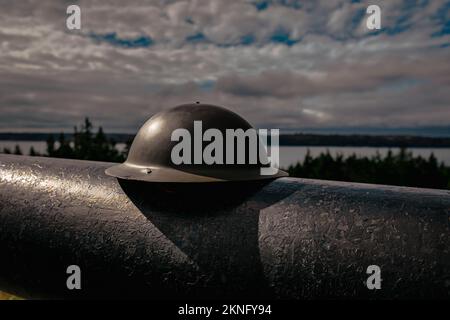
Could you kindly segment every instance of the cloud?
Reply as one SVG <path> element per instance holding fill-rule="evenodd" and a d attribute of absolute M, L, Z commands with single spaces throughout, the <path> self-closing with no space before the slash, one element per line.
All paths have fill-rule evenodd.
<path fill-rule="evenodd" d="M 27 0 L 18 2 L 0 1 L 0 126 L 1 130 L 69 130 L 86 115 L 109 130 L 134 132 L 148 117 L 162 109 L 182 103 L 198 101 L 224 105 L 241 114 L 255 125 L 287 128 L 353 126 L 389 126 L 448 125 L 450 121 L 450 36 L 447 31 L 450 19 L 448 3 L 440 0 L 411 2 L 402 0 L 378 1 L 381 8 L 383 29 L 378 32 L 369 32 L 365 27 L 367 1 L 226 1 L 222 0 L 164 1 L 132 1 L 124 7 L 122 1 L 78 0 L 82 13 L 82 31 L 70 31 L 65 28 L 66 6 L 72 2 L 38 1 Z"/>

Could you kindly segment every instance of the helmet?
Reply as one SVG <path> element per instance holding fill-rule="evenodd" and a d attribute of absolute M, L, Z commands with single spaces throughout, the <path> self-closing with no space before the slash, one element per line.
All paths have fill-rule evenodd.
<path fill-rule="evenodd" d="M 280 170 L 275 175 L 261 175 L 260 170 L 263 166 L 259 160 L 256 164 L 248 164 L 249 161 L 237 165 L 235 161 L 218 161 L 208 164 L 201 160 L 175 164 L 172 157 L 173 149 L 180 141 L 173 138 L 173 132 L 178 128 L 190 134 L 191 138 L 190 150 L 184 150 L 194 158 L 194 152 L 201 151 L 203 156 L 203 147 L 211 143 L 202 141 L 203 132 L 199 138 L 198 124 L 201 120 L 201 130 L 215 129 L 224 136 L 222 145 L 225 145 L 226 129 L 241 129 L 245 131 L 253 128 L 248 122 L 235 113 L 218 106 L 197 103 L 181 105 L 158 113 L 152 117 L 141 127 L 132 144 L 126 162 L 106 169 L 105 174 L 123 179 L 153 182 L 186 183 L 237 181 L 247 181 L 277 178 L 288 174 Z M 225 160 L 227 150 L 224 146 L 222 154 Z M 250 147 L 250 142 L 244 144 L 247 152 Z M 266 148 L 261 153 L 263 157 L 267 157 Z M 236 157 L 237 152 L 233 152 L 233 156 Z M 197 144 L 201 145 L 199 150 Z"/>

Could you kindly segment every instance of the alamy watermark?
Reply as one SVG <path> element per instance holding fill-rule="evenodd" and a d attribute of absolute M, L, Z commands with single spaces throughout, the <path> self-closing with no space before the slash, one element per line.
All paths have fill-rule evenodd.
<path fill-rule="evenodd" d="M 219 129 L 209 128 L 203 132 L 203 126 L 202 121 L 194 121 L 194 136 L 192 137 L 190 131 L 184 128 L 179 128 L 174 130 L 171 135 L 171 141 L 179 142 L 173 148 L 171 152 L 171 160 L 174 165 L 189 164 L 205 164 L 209 165 L 218 164 L 243 164 L 252 165 L 261 164 L 260 175 L 274 175 L 278 173 L 279 163 L 279 129 L 261 129 L 257 130 L 252 128 L 246 130 L 240 129 L 226 129 L 224 134 Z M 270 149 L 268 142 L 269 135 L 270 137 Z M 204 142 L 209 143 L 203 148 Z"/>
<path fill-rule="evenodd" d="M 366 10 L 366 13 L 371 15 L 367 18 L 366 23 L 366 27 L 370 30 L 380 30 L 381 28 L 381 10 L 379 6 L 377 5 L 369 5 Z"/>
<path fill-rule="evenodd" d="M 81 8 L 77 5 L 69 5 L 66 10 L 66 13 L 70 15 L 67 17 L 66 22 L 66 27 L 70 30 L 80 30 L 81 28 Z"/>
<path fill-rule="evenodd" d="M 375 290 L 373 289 L 380 290 L 381 288 L 381 280 L 382 282 L 381 273 L 381 269 L 379 266 L 375 265 L 371 265 L 367 267 L 366 273 L 370 275 L 366 281 L 366 285 L 369 290 Z"/>
<path fill-rule="evenodd" d="M 71 265 L 67 267 L 66 272 L 69 276 L 66 281 L 66 285 L 69 290 L 75 290 L 73 289 L 80 290 L 81 288 L 81 270 L 79 266 L 77 265 Z"/>
<path fill-rule="evenodd" d="M 67 17 L 66 22 L 67 29 L 72 30 L 81 30 L 81 10 L 80 6 L 71 4 L 67 7 L 66 12 L 69 16 Z M 369 15 L 366 21 L 366 25 L 367 29 L 372 30 L 381 30 L 381 8 L 377 5 L 369 5 L 366 10 L 366 13 Z"/>

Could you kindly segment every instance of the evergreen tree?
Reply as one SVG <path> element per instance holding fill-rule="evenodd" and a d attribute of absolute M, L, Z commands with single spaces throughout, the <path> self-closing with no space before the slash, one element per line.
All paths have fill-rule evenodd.
<path fill-rule="evenodd" d="M 15 145 L 14 154 L 17 155 L 22 155 L 22 152 L 19 145 Z"/>
<path fill-rule="evenodd" d="M 40 154 L 36 152 L 33 146 L 31 146 L 29 151 L 29 155 L 32 156 L 39 156 Z"/>
<path fill-rule="evenodd" d="M 56 156 L 55 155 L 55 142 L 54 137 L 51 133 L 47 139 L 46 143 L 47 145 L 47 156 L 52 157 Z"/>
<path fill-rule="evenodd" d="M 122 162 L 126 159 L 127 153 L 120 152 L 116 149 L 116 145 L 115 141 L 108 139 L 101 126 L 95 135 L 93 132 L 94 128 L 89 118 L 85 118 L 84 122 L 79 128 L 75 125 L 72 141 L 67 140 L 63 132 L 59 136 L 57 146 L 52 135 L 51 134 L 47 140 L 47 156 L 53 157 L 68 158 L 87 160 L 101 161 Z"/>

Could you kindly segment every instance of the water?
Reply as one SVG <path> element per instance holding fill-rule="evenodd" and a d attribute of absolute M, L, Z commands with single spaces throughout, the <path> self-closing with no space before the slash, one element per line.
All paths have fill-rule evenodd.
<path fill-rule="evenodd" d="M 308 149 L 313 157 L 325 152 L 328 150 L 331 155 L 341 154 L 345 156 L 349 156 L 353 154 L 360 156 L 371 156 L 379 152 L 381 156 L 386 155 L 389 150 L 389 148 L 370 147 L 335 147 L 311 146 L 307 147 L 301 146 L 280 146 L 280 167 L 285 168 L 300 161 L 303 161 Z M 33 146 L 36 152 L 45 153 L 46 147 L 46 143 L 43 141 L 0 141 L 0 150 L 3 150 L 4 147 L 8 148 L 13 152 L 15 145 L 19 145 L 24 154 L 28 154 L 31 146 Z M 431 153 L 434 153 L 439 162 L 443 162 L 450 167 L 450 148 L 410 148 L 409 150 L 415 156 L 429 157 Z M 120 143 L 115 146 L 121 151 L 125 148 L 125 143 Z M 399 151 L 399 148 L 390 148 L 395 153 Z"/>

